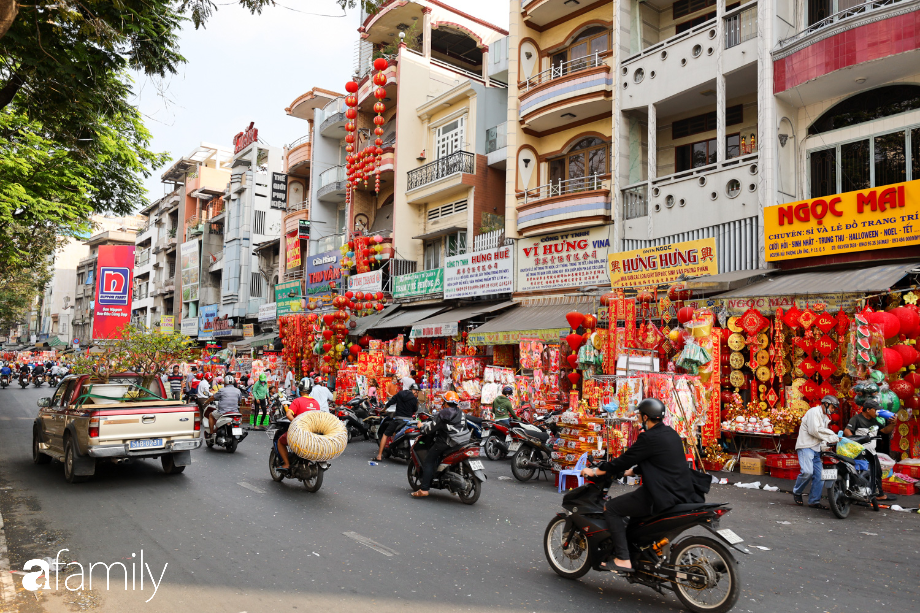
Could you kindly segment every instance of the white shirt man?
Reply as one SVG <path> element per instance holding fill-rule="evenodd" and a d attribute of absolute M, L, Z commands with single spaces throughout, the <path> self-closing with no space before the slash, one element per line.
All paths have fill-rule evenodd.
<path fill-rule="evenodd" d="M 210 395 L 210 385 L 207 379 L 202 379 L 199 383 L 197 390 L 197 398 L 208 398 Z"/>
<path fill-rule="evenodd" d="M 320 405 L 320 409 L 329 413 L 329 402 L 334 400 L 334 397 L 331 391 L 325 385 L 317 384 L 312 389 L 309 395 L 312 398 Z"/>
<path fill-rule="evenodd" d="M 415 384 L 415 380 L 413 376 L 416 372 L 412 370 L 411 374 L 404 377 L 400 380 L 403 390 L 410 390 L 412 385 Z"/>
<path fill-rule="evenodd" d="M 288 371 L 285 377 L 284 383 L 284 387 L 288 394 L 293 394 L 295 382 L 295 379 L 292 371 Z"/>

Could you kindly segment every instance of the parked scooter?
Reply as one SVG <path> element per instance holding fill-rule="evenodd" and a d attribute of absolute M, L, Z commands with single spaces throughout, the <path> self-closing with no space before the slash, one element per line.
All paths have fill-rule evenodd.
<path fill-rule="evenodd" d="M 464 504 L 473 505 L 481 495 L 481 484 L 486 478 L 484 471 L 483 463 L 478 459 L 480 452 L 479 446 L 474 442 L 470 442 L 448 453 L 441 461 L 430 484 L 432 489 L 446 489 L 452 493 L 457 495 Z M 421 486 L 421 466 L 427 453 L 427 448 L 413 444 L 410 450 L 410 456 L 407 473 L 409 484 L 413 491 L 419 490 Z"/>
<path fill-rule="evenodd" d="M 348 432 L 349 442 L 354 438 L 362 437 L 366 440 L 370 439 L 367 426 L 365 426 L 363 419 L 357 415 L 355 411 L 350 406 L 356 399 L 354 399 L 347 404 L 336 409 L 336 415 L 345 426 Z"/>
<path fill-rule="evenodd" d="M 511 465 L 513 476 L 520 481 L 525 482 L 533 478 L 537 471 L 544 472 L 552 470 L 552 439 L 557 429 L 555 420 L 558 412 L 536 418 L 538 423 L 545 426 L 545 430 L 539 427 L 535 429 L 514 426 L 511 431 L 521 438 L 521 445 L 512 458 Z"/>
<path fill-rule="evenodd" d="M 839 520 L 848 517 L 852 503 L 861 503 L 871 506 L 874 511 L 878 512 L 880 508 L 875 493 L 871 489 L 870 470 L 857 467 L 857 461 L 875 461 L 869 455 L 869 451 L 865 451 L 853 459 L 840 455 L 834 451 L 821 452 L 821 458 L 831 458 L 836 466 L 825 467 L 822 471 L 822 478 L 831 511 Z M 849 440 L 861 444 L 880 439 L 882 437 L 860 436 L 851 436 Z"/>
<path fill-rule="evenodd" d="M 663 512 L 650 517 L 631 519 L 626 530 L 631 562 L 636 572 L 625 575 L 627 581 L 647 586 L 660 593 L 665 589 L 673 590 L 683 605 L 694 613 L 725 613 L 737 603 L 741 588 L 737 562 L 729 548 L 734 548 L 746 554 L 747 550 L 737 546 L 744 540 L 729 529 L 718 529 L 719 522 L 731 509 L 723 503 L 679 504 Z M 608 570 L 600 566 L 607 558 L 612 548 L 612 539 L 603 515 L 606 490 L 611 482 L 610 475 L 567 492 L 561 501 L 565 512 L 557 514 L 549 523 L 544 534 L 544 553 L 551 568 L 561 577 L 573 579 L 580 578 L 592 569 L 601 571 Z M 691 528 L 700 528 L 714 535 L 685 535 Z"/>
<path fill-rule="evenodd" d="M 225 448 L 228 453 L 234 453 L 238 445 L 249 434 L 242 429 L 242 414 L 238 411 L 225 412 L 216 419 L 214 432 L 210 432 L 210 421 L 208 417 L 217 407 L 216 402 L 208 405 L 202 417 L 202 425 L 205 443 L 209 449 L 217 445 Z"/>
<path fill-rule="evenodd" d="M 287 478 L 300 480 L 307 491 L 314 493 L 320 489 L 323 482 L 324 473 L 331 465 L 327 462 L 317 462 L 304 459 L 294 453 L 288 453 L 290 468 L 289 473 L 281 470 L 282 462 L 278 452 L 278 442 L 282 435 L 288 431 L 291 422 L 285 415 L 277 419 L 272 419 L 270 428 L 267 433 L 272 443 L 272 448 L 269 458 L 269 468 L 271 477 L 275 482 L 280 482 Z"/>

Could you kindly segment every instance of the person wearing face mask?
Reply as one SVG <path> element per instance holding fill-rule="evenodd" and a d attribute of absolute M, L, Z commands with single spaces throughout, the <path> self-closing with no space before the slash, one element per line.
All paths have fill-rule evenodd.
<path fill-rule="evenodd" d="M 808 503 L 809 508 L 828 509 L 820 503 L 823 489 L 823 482 L 821 478 L 823 466 L 820 454 L 821 448 L 838 441 L 838 437 L 829 427 L 829 416 L 839 409 L 839 401 L 834 395 L 828 395 L 821 399 L 821 405 L 810 408 L 802 418 L 796 443 L 800 472 L 793 488 L 793 497 L 796 504 L 800 506 L 804 505 L 803 496 L 805 487 L 811 482 Z"/>
<path fill-rule="evenodd" d="M 629 493 L 609 500 L 605 505 L 604 516 L 614 544 L 612 553 L 614 564 L 602 563 L 602 568 L 623 573 L 634 573 L 630 558 L 626 534 L 626 518 L 643 517 L 662 512 L 678 504 L 701 503 L 706 500 L 695 489 L 680 434 L 662 422 L 665 415 L 665 406 L 659 399 L 645 398 L 637 407 L 643 430 L 632 445 L 623 454 L 611 461 L 602 463 L 596 468 L 585 468 L 581 474 L 587 478 L 623 472 L 625 476 L 642 475 L 642 485 Z"/>

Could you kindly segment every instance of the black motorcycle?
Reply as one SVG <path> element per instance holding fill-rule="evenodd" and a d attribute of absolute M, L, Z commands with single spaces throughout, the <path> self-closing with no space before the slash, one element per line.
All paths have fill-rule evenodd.
<path fill-rule="evenodd" d="M 10 375 L 2 374 L 4 375 L 0 375 L 0 387 L 4 388 L 4 389 L 10 385 Z"/>
<path fill-rule="evenodd" d="M 24 389 L 28 387 L 30 383 L 30 376 L 27 372 L 22 372 L 19 377 L 19 382 L 20 386 Z"/>
<path fill-rule="evenodd" d="M 558 413 L 553 413 L 537 419 L 538 425 L 537 429 L 520 426 L 512 424 L 512 433 L 519 437 L 521 445 L 512 457 L 511 466 L 513 476 L 520 481 L 525 482 L 533 478 L 538 471 L 544 473 L 552 470 L 552 440 L 557 430 L 555 418 Z"/>
<path fill-rule="evenodd" d="M 834 451 L 821 452 L 821 457 L 833 458 L 836 466 L 824 468 L 822 472 L 823 483 L 831 511 L 838 519 L 844 519 L 848 517 L 852 504 L 856 503 L 870 506 L 877 513 L 880 509 L 876 496 L 872 490 L 869 469 L 864 470 L 855 465 L 858 460 L 872 462 L 876 460 L 869 456 L 870 452 L 864 451 L 853 459 L 838 454 Z M 858 436 L 846 437 L 851 441 L 861 444 L 880 439 L 882 437 Z"/>
<path fill-rule="evenodd" d="M 49 378 L 49 386 L 56 389 L 58 385 L 60 382 L 60 378 L 57 374 L 52 374 Z"/>
<path fill-rule="evenodd" d="M 679 504 L 651 517 L 630 519 L 627 529 L 630 557 L 635 572 L 624 575 L 628 583 L 639 583 L 662 593 L 664 589 L 672 590 L 687 609 L 696 613 L 724 613 L 736 605 L 741 589 L 738 565 L 729 548 L 750 553 L 737 545 L 744 541 L 730 529 L 718 529 L 720 519 L 732 510 L 723 503 Z M 566 512 L 556 515 L 548 524 L 544 537 L 544 552 L 551 568 L 561 577 L 578 579 L 592 569 L 602 571 L 608 570 L 600 566 L 612 551 L 612 539 L 603 516 L 606 489 L 612 481 L 608 476 L 572 490 L 564 495 L 562 505 Z M 693 528 L 703 528 L 715 537 L 683 534 Z"/>
<path fill-rule="evenodd" d="M 44 372 L 40 374 L 33 374 L 31 377 L 34 387 L 41 387 L 44 382 L 46 381 Z"/>
<path fill-rule="evenodd" d="M 292 452 L 288 454 L 289 458 L 290 470 L 286 472 L 281 469 L 282 462 L 278 452 L 278 442 L 282 435 L 287 432 L 291 422 L 286 417 L 273 421 L 267 433 L 272 442 L 272 448 L 269 458 L 269 467 L 271 478 L 276 482 L 280 482 L 287 478 L 300 480 L 308 492 L 315 493 L 321 488 L 325 471 L 331 466 L 328 462 L 317 462 L 305 459 Z"/>
<path fill-rule="evenodd" d="M 359 399 L 354 399 L 343 406 L 338 407 L 335 414 L 340 420 L 346 428 L 350 442 L 354 438 L 362 437 L 366 440 L 370 439 L 368 429 L 363 420 L 351 407 L 354 402 Z"/>

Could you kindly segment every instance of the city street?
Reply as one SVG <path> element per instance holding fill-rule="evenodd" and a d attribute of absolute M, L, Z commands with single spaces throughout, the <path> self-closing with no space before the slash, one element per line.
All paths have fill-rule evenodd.
<path fill-rule="evenodd" d="M 547 481 L 520 483 L 512 479 L 508 461 L 486 463 L 487 480 L 480 501 L 471 507 L 440 491 L 427 500 L 410 499 L 404 464 L 392 462 L 370 467 L 371 443 L 354 441 L 332 466 L 319 493 L 308 494 L 298 482 L 273 483 L 267 471 L 268 437 L 253 432 L 233 455 L 203 448 L 193 453 L 194 462 L 181 476 L 164 476 L 157 461 L 102 467 L 88 483 L 66 484 L 60 464 L 34 465 L 29 452 L 36 399 L 50 394 L 50 389 L 0 389 L 0 502 L 12 571 L 21 570 L 27 559 L 53 557 L 63 548 L 62 560 L 131 564 L 132 554 L 141 552 L 159 584 L 155 597 L 148 578 L 142 590 L 124 592 L 120 571 L 113 573 L 112 590 L 104 590 L 104 569 L 97 569 L 93 591 L 69 592 L 62 589 L 31 593 L 21 589 L 22 574 L 13 574 L 18 600 L 0 603 L 1 611 L 161 611 L 232 612 L 303 611 L 374 612 L 439 611 L 591 612 L 628 611 L 657 612 L 681 610 L 677 598 L 593 572 L 576 582 L 559 579 L 545 562 L 541 541 L 546 523 L 558 509 L 559 495 Z M 824 512 L 794 506 L 789 495 L 714 485 L 709 501 L 731 501 L 734 511 L 722 522 L 757 547 L 741 560 L 742 594 L 735 611 L 794 612 L 913 610 L 920 595 L 916 562 L 920 557 L 920 515 L 858 508 L 843 522 Z"/>

